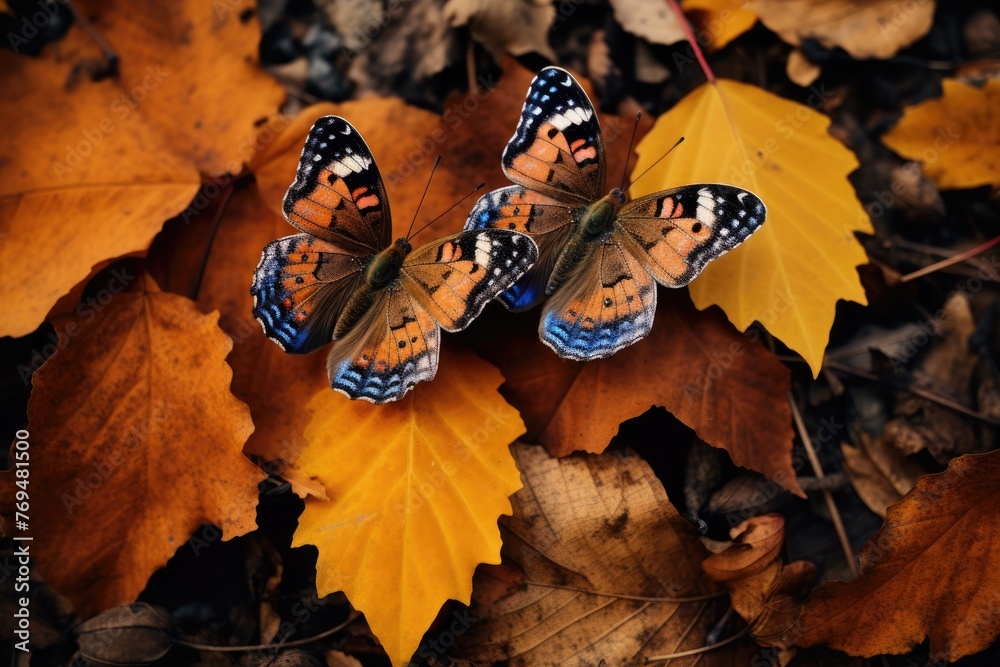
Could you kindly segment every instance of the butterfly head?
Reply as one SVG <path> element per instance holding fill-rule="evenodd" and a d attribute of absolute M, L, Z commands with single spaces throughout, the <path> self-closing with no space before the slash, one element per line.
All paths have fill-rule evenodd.
<path fill-rule="evenodd" d="M 373 258 L 366 271 L 366 282 L 371 289 L 380 290 L 392 284 L 398 277 L 400 268 L 407 256 L 412 250 L 412 246 L 406 238 L 400 238 Z"/>
<path fill-rule="evenodd" d="M 626 197 L 623 191 L 619 188 L 613 188 L 610 192 L 608 196 L 612 201 L 617 203 L 618 206 L 623 206 L 626 200 Z"/>

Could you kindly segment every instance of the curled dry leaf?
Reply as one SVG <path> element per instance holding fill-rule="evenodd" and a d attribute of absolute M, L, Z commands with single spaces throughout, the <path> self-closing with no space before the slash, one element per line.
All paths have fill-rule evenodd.
<path fill-rule="evenodd" d="M 253 427 L 247 407 L 230 394 L 231 370 L 224 360 L 233 344 L 217 325 L 218 314 L 202 315 L 188 299 L 160 291 L 150 278 L 139 275 L 140 290 L 121 292 L 97 313 L 96 306 L 77 319 L 62 317 L 53 321 L 57 331 L 75 332 L 67 346 L 35 372 L 28 412 L 31 440 L 32 486 L 47 490 L 31 497 L 34 562 L 42 576 L 75 604 L 77 612 L 84 616 L 112 606 L 133 601 L 156 569 L 162 566 L 202 523 L 218 525 L 225 540 L 256 529 L 257 484 L 265 476 L 240 453 Z M 11 517 L 14 485 L 6 485 L 2 505 L 4 517 Z"/>
<path fill-rule="evenodd" d="M 1000 186 L 1000 161 L 997 157 L 1000 146 L 1000 81 L 988 78 L 981 89 L 956 80 L 944 79 L 942 98 L 927 100 L 906 109 L 900 122 L 882 138 L 884 143 L 899 154 L 922 163 L 925 172 L 940 188 L 968 188 L 986 185 Z"/>
<path fill-rule="evenodd" d="M 813 39 L 827 47 L 841 47 L 855 58 L 890 58 L 903 48 L 912 44 L 928 32 L 932 24 L 935 6 L 934 0 L 918 0 L 902 3 L 897 0 L 747 0 L 745 7 L 756 14 L 765 25 L 790 44 L 797 46 L 805 39 Z"/>
<path fill-rule="evenodd" d="M 851 582 L 827 582 L 817 589 L 803 609 L 803 615 L 788 637 L 799 646 L 823 644 L 856 656 L 904 653 L 930 637 L 930 660 L 952 661 L 985 650 L 1000 634 L 1000 571 L 1000 542 L 995 538 L 996 518 L 1000 513 L 1000 450 L 985 454 L 956 457 L 945 472 L 922 477 L 902 501 L 888 508 L 885 525 L 860 550 L 861 577 Z"/>
<path fill-rule="evenodd" d="M 502 53 L 519 56 L 534 52 L 556 61 L 556 54 L 548 44 L 547 37 L 557 13 L 555 3 L 518 0 L 447 0 L 444 11 L 451 25 L 456 27 L 468 25 L 473 39 L 484 45 L 498 60 Z"/>
<path fill-rule="evenodd" d="M 144 603 L 134 603 L 109 609 L 85 621 L 76 627 L 75 632 L 81 656 L 94 663 L 102 665 L 148 665 L 162 658 L 171 648 L 173 627 L 169 613 L 164 609 Z"/>
<path fill-rule="evenodd" d="M 783 637 L 798 619 L 802 605 L 801 595 L 803 588 L 815 577 L 815 567 L 809 562 L 799 560 L 784 566 L 780 557 L 784 539 L 784 518 L 778 514 L 769 514 L 748 519 L 729 531 L 733 542 L 724 551 L 709 556 L 702 564 L 702 569 L 709 578 L 723 584 L 730 592 L 733 607 L 750 625 L 751 636 L 761 645 L 788 648 Z"/>
<path fill-rule="evenodd" d="M 767 206 L 767 219 L 761 230 L 744 244 L 710 264 L 688 289 L 697 308 L 719 305 L 737 328 L 743 331 L 756 320 L 806 360 L 815 375 L 819 372 L 839 298 L 866 304 L 866 297 L 855 267 L 868 261 L 853 233 L 873 230 L 846 176 L 859 166 L 855 156 L 828 133 L 830 120 L 815 111 L 824 101 L 820 93 L 813 96 L 809 107 L 777 97 L 765 90 L 734 81 L 720 80 L 715 84 L 703 84 L 660 118 L 639 145 L 633 177 L 652 165 L 681 134 L 688 139 L 678 150 L 685 154 L 663 162 L 633 188 L 633 197 L 688 183 L 726 183 L 743 187 L 757 194 Z"/>
<path fill-rule="evenodd" d="M 663 406 L 710 445 L 726 450 L 736 464 L 760 472 L 790 491 L 801 495 L 791 461 L 793 437 L 788 401 L 789 371 L 757 341 L 756 335 L 741 336 L 717 311 L 696 312 L 683 294 L 661 289 L 653 332 L 645 339 L 607 359 L 584 364 L 562 360 L 539 342 L 533 314 L 506 317 L 504 323 L 482 328 L 475 344 L 482 355 L 499 367 L 507 379 L 502 392 L 523 413 L 530 439 L 540 441 L 557 457 L 581 450 L 600 454 L 609 443 L 623 421 L 638 416 L 654 406 Z"/>
<path fill-rule="evenodd" d="M 470 602 L 472 574 L 479 563 L 499 563 L 500 539 L 496 517 L 511 511 L 508 496 L 521 487 L 520 479 L 508 446 L 524 430 L 521 419 L 496 390 L 502 381 L 499 371 L 451 341 L 445 341 L 437 379 L 420 385 L 398 402 L 380 406 L 349 399 L 326 388 L 308 404 L 313 417 L 305 435 L 310 444 L 297 461 L 301 472 L 314 475 L 324 485 L 330 501 L 308 499 L 292 544 L 317 546 L 317 592 L 321 596 L 343 589 L 353 606 L 363 613 L 394 665 L 405 666 L 446 599 Z"/>
<path fill-rule="evenodd" d="M 479 664 L 501 662 L 515 667 L 557 664 L 577 667 L 642 665 L 648 657 L 702 647 L 706 633 L 717 620 L 713 586 L 697 570 L 706 553 L 690 525 L 679 516 L 667 498 L 662 485 L 642 458 L 630 454 L 578 455 L 555 459 L 538 446 L 516 445 L 513 450 L 526 484 L 513 497 L 514 516 L 501 520 L 504 560 L 525 573 L 519 590 L 487 606 L 473 605 L 469 614 L 480 620 L 456 642 L 455 654 Z M 672 665 L 694 665 L 703 655 L 677 659 Z"/>

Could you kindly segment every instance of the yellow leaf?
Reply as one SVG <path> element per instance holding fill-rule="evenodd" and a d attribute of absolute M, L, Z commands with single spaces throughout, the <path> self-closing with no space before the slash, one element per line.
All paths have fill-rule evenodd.
<path fill-rule="evenodd" d="M 331 501 L 308 500 L 292 545 L 314 544 L 318 547 L 317 591 L 320 596 L 342 589 L 356 608 L 364 612 L 369 624 L 395 665 L 405 665 L 446 599 L 470 602 L 473 573 L 478 563 L 499 563 L 501 544 L 497 516 L 512 513 L 509 497 L 522 486 L 508 445 L 525 430 L 517 411 L 504 402 L 497 390 L 503 379 L 499 371 L 470 352 L 446 344 L 436 381 L 422 384 L 397 403 L 381 406 L 351 400 L 325 389 L 308 403 L 313 416 L 305 435 L 309 445 L 296 462 L 299 469 L 320 479 Z"/>
<path fill-rule="evenodd" d="M 854 231 L 871 232 L 871 224 L 846 176 L 859 165 L 853 154 L 828 134 L 829 120 L 809 107 L 776 96 L 764 90 L 734 81 L 720 80 L 715 84 L 704 84 L 659 119 L 637 148 L 638 157 L 633 178 L 652 164 L 682 133 L 688 138 L 676 157 L 671 156 L 633 188 L 634 197 L 683 184 L 722 182 L 744 187 L 758 194 L 768 208 L 766 224 L 748 242 L 709 265 L 689 289 L 698 309 L 718 304 L 737 328 L 744 330 L 756 320 L 806 360 L 815 374 L 820 370 L 838 298 L 867 304 L 855 267 L 867 261 L 864 250 L 854 237 Z"/>
<path fill-rule="evenodd" d="M 1000 188 L 1000 112 L 1000 80 L 989 79 L 983 89 L 978 89 L 956 80 L 943 80 L 943 96 L 939 99 L 928 100 L 906 109 L 900 123 L 883 137 L 883 142 L 899 154 L 922 162 L 926 174 L 941 188 L 970 188 L 989 184 Z"/>
<path fill-rule="evenodd" d="M 683 0 L 681 4 L 686 13 L 693 13 L 695 33 L 699 43 L 713 50 L 721 49 L 751 28 L 757 22 L 757 15 L 746 7 L 746 0 Z"/>

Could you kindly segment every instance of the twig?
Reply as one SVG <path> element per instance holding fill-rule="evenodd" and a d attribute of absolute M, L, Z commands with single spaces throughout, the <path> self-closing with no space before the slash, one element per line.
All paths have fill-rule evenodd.
<path fill-rule="evenodd" d="M 244 646 L 220 646 L 199 644 L 180 639 L 174 639 L 175 644 L 202 651 L 231 652 L 256 651 L 270 649 L 287 648 L 306 645 L 327 637 L 345 628 L 361 616 L 360 612 L 353 611 L 344 622 L 319 634 L 309 637 L 277 644 L 267 644 Z"/>
<path fill-rule="evenodd" d="M 852 573 L 855 578 L 860 575 L 848 537 L 841 517 L 830 490 L 823 488 L 822 493 L 843 550 Z M 808 433 L 801 414 L 790 391 L 787 396 L 792 411 L 794 421 L 816 477 L 821 480 L 825 478 L 821 465 Z"/>
<path fill-rule="evenodd" d="M 848 482 L 846 475 L 841 472 L 836 472 L 820 477 L 798 476 L 797 479 L 800 487 L 807 492 L 826 491 L 833 491 L 847 486 Z"/>
<path fill-rule="evenodd" d="M 683 657 L 695 655 L 711 651 L 739 640 L 745 636 L 749 631 L 749 625 L 733 636 L 721 641 L 717 643 L 686 651 L 663 655 L 650 657 L 646 659 L 646 663 L 663 661 Z"/>
<path fill-rule="evenodd" d="M 75 20 L 87 31 L 97 44 L 101 50 L 107 62 L 108 73 L 111 75 L 117 74 L 118 68 L 119 58 L 117 54 L 111 46 L 104 38 L 102 34 L 98 31 L 82 12 L 78 10 L 72 0 L 67 0 L 66 5 L 73 15 Z"/>
<path fill-rule="evenodd" d="M 1000 235 L 992 239 L 969 250 L 955 254 L 948 258 L 930 265 L 914 272 L 905 275 L 900 278 L 901 283 L 905 283 L 930 274 L 976 256 L 1000 243 Z"/>

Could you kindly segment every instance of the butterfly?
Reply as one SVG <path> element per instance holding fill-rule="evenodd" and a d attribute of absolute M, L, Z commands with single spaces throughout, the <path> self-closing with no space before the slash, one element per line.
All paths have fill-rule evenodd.
<path fill-rule="evenodd" d="M 502 154 L 502 170 L 514 184 L 482 195 L 466 220 L 466 230 L 503 229 L 528 233 L 539 247 L 539 260 L 498 299 L 512 312 L 528 310 L 547 297 L 539 327 L 540 339 L 562 357 L 579 361 L 605 358 L 645 337 L 651 329 L 656 306 L 656 283 L 675 288 L 688 284 L 711 261 L 743 242 L 764 223 L 766 212 L 763 202 L 750 191 L 727 185 L 706 184 L 677 187 L 629 201 L 621 189 L 606 190 L 605 145 L 594 106 L 575 78 L 560 67 L 547 67 L 532 80 L 515 132 Z"/>
<path fill-rule="evenodd" d="M 331 387 L 354 399 L 364 399 L 378 404 L 399 399 L 418 382 L 434 378 L 438 366 L 440 330 L 459 331 L 468 326 L 489 302 L 510 286 L 538 259 L 535 243 L 524 234 L 496 228 L 463 231 L 414 249 L 406 237 L 391 241 L 392 225 L 386 190 L 370 150 L 356 129 L 343 118 L 329 116 L 318 119 L 308 134 L 295 178 L 282 203 L 286 220 L 301 232 L 272 242 L 265 247 L 252 281 L 253 313 L 267 336 L 289 354 L 306 354 L 334 341 L 326 363 Z"/>

